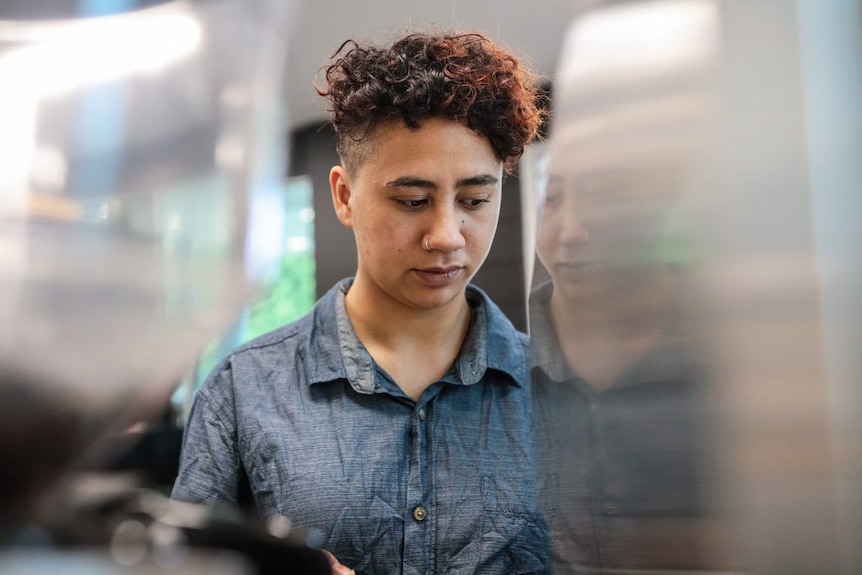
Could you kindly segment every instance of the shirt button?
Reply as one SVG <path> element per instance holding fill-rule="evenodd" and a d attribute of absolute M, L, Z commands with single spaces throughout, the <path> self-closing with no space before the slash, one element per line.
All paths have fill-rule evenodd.
<path fill-rule="evenodd" d="M 424 507 L 418 505 L 413 511 L 413 516 L 416 521 L 423 521 L 427 518 L 427 513 Z"/>
<path fill-rule="evenodd" d="M 615 502 L 611 501 L 607 501 L 603 503 L 602 508 L 605 514 L 609 515 L 613 515 L 617 514 L 619 510 L 619 505 Z"/>
<path fill-rule="evenodd" d="M 418 411 L 418 416 L 420 420 L 424 421 L 426 418 L 426 412 L 424 408 L 420 408 Z"/>

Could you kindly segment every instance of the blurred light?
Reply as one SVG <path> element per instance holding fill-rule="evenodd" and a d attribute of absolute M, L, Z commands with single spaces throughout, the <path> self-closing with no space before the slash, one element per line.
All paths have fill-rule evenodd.
<path fill-rule="evenodd" d="M 568 53 L 578 55 L 562 66 L 558 74 L 560 78 L 572 81 L 588 78 L 591 82 L 620 75 L 623 80 L 628 75 L 639 72 L 648 72 L 657 67 L 679 67 L 700 62 L 711 55 L 718 40 L 715 35 L 716 7 L 712 0 L 678 0 L 658 2 L 647 2 L 598 10 L 583 17 L 573 25 L 573 43 L 566 49 Z M 631 50 L 632 46 L 638 46 L 638 50 Z"/>
<path fill-rule="evenodd" d="M 225 137 L 220 140 L 216 146 L 215 157 L 218 164 L 222 167 L 228 169 L 235 168 L 242 165 L 245 157 L 245 150 L 242 142 L 238 139 Z"/>
<path fill-rule="evenodd" d="M 156 522 L 149 526 L 148 534 L 152 544 L 152 558 L 154 563 L 165 570 L 177 569 L 187 560 L 189 550 L 187 538 L 179 528 L 169 525 Z"/>
<path fill-rule="evenodd" d="M 286 517 L 282 515 L 277 515 L 272 517 L 267 521 L 266 526 L 267 531 L 272 535 L 276 537 L 283 538 L 287 537 L 291 533 L 292 527 L 292 522 Z"/>
<path fill-rule="evenodd" d="M 304 252 L 308 250 L 310 246 L 310 242 L 308 238 L 300 236 L 295 236 L 288 238 L 286 244 L 287 250 L 291 252 Z"/>
<path fill-rule="evenodd" d="M 134 73 L 156 71 L 197 50 L 202 33 L 196 20 L 185 14 L 158 13 L 149 15 L 136 14 L 134 18 L 120 16 L 69 23 L 57 28 L 56 34 L 35 44 L 0 55 L 0 81 L 7 91 L 9 86 L 17 86 L 17 92 L 37 97 L 59 94 L 86 85 L 111 80 Z"/>
<path fill-rule="evenodd" d="M 278 265 L 283 254 L 283 240 L 285 229 L 284 200 L 282 187 L 276 186 L 268 186 L 260 184 L 250 194 L 250 212 L 246 254 L 245 254 L 248 278 L 252 281 L 270 281 L 278 271 Z"/>
<path fill-rule="evenodd" d="M 302 208 L 299 213 L 299 219 L 304 223 L 310 223 L 314 221 L 315 217 L 315 211 L 311 208 Z"/>
<path fill-rule="evenodd" d="M 248 91 L 245 87 L 237 85 L 228 85 L 221 91 L 220 96 L 221 104 L 224 106 L 234 108 L 241 108 L 247 105 L 250 99 L 250 95 Z"/>
<path fill-rule="evenodd" d="M 67 170 L 67 163 L 64 155 L 60 149 L 44 146 L 36 149 L 32 157 L 31 180 L 33 184 L 44 188 L 50 192 L 61 189 L 66 184 Z"/>
<path fill-rule="evenodd" d="M 26 210 L 29 175 L 29 169 L 34 151 L 35 121 L 38 105 L 33 99 L 10 88 L 15 85 L 4 79 L 0 71 L 0 86 L 4 86 L 0 93 L 0 155 L 0 207 L 0 218 L 7 216 L 21 216 Z"/>
<path fill-rule="evenodd" d="M 191 53 L 199 47 L 201 36 L 200 26 L 194 18 L 181 12 L 185 4 L 174 4 L 151 11 L 119 16 L 77 21 L 64 21 L 54 24 L 20 29 L 13 23 L 0 21 L 0 42 L 11 39 L 20 41 L 25 29 L 33 36 L 26 38 L 28 45 L 0 54 L 0 136 L 0 191 L 0 217 L 21 218 L 27 211 L 31 174 L 46 174 L 50 184 L 56 184 L 65 178 L 65 166 L 55 162 L 45 172 L 38 163 L 46 161 L 35 148 L 34 140 L 40 101 L 42 97 L 58 95 L 87 85 L 111 80 L 135 73 L 155 72 Z M 49 163 L 57 158 L 48 156 Z"/>
<path fill-rule="evenodd" d="M 121 565 L 128 566 L 133 566 L 143 561 L 146 557 L 148 552 L 146 527 L 140 521 L 134 520 L 126 520 L 117 525 L 112 534 L 110 546 L 110 553 L 114 560 Z"/>
<path fill-rule="evenodd" d="M 180 231 L 182 228 L 182 218 L 181 214 L 177 213 L 172 213 L 168 215 L 167 224 L 167 229 L 173 231 Z"/>

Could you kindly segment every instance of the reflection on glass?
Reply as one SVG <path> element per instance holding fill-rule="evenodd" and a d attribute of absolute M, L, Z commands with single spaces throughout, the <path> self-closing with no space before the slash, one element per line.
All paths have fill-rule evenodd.
<path fill-rule="evenodd" d="M 696 570 L 714 566 L 708 550 L 713 520 L 708 491 L 712 453 L 706 406 L 708 388 L 702 348 L 690 314 L 692 267 L 697 254 L 687 232 L 697 187 L 698 168 L 707 140 L 718 11 L 711 1 L 636 2 L 585 11 L 574 21 L 564 46 L 554 93 L 555 116 L 546 151 L 546 185 L 537 226 L 536 249 L 541 268 L 551 279 L 535 287 L 530 301 L 534 393 L 541 496 L 552 535 L 552 560 L 556 572 Z"/>
<path fill-rule="evenodd" d="M 800 2 L 722 3 L 723 40 L 721 106 L 716 116 L 717 140 L 703 211 L 710 216 L 699 229 L 708 256 L 701 270 L 710 305 L 705 306 L 716 374 L 715 405 L 720 411 L 718 434 L 724 459 L 718 493 L 733 521 L 727 554 L 741 560 L 748 573 L 862 573 L 862 385 L 862 256 L 862 162 L 862 2 Z"/>

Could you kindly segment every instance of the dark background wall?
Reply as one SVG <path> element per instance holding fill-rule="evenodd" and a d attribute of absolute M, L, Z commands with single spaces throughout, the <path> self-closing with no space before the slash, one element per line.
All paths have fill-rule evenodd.
<path fill-rule="evenodd" d="M 316 276 L 317 296 L 321 296 L 338 280 L 354 274 L 356 269 L 356 252 L 352 233 L 341 225 L 334 214 L 328 181 L 329 169 L 338 162 L 333 132 L 329 126 L 313 125 L 294 131 L 290 147 L 289 176 L 305 175 L 311 178 L 314 192 Z M 499 226 L 489 256 L 472 282 L 487 292 L 518 329 L 526 331 L 526 310 L 524 284 L 520 186 L 517 176 L 510 176 L 504 181 Z"/>

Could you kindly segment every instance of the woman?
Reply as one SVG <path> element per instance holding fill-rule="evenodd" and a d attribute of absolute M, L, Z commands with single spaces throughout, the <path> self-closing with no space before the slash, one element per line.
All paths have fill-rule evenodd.
<path fill-rule="evenodd" d="M 512 55 L 480 34 L 434 33 L 408 35 L 382 47 L 346 42 L 325 71 L 326 85 L 317 91 L 329 99 L 341 163 L 329 172 L 333 204 L 340 222 L 354 232 L 358 257 L 357 273 L 334 286 L 306 317 L 239 348 L 219 365 L 199 392 L 186 431 L 181 468 L 172 497 L 195 502 L 236 502 L 242 473 L 246 474 L 258 510 L 267 518 L 282 516 L 310 530 L 334 557 L 335 571 L 351 568 L 364 573 L 543 573 L 547 564 L 546 533 L 535 503 L 530 417 L 527 340 L 471 280 L 488 254 L 499 216 L 501 184 L 543 121 L 533 74 Z"/>

